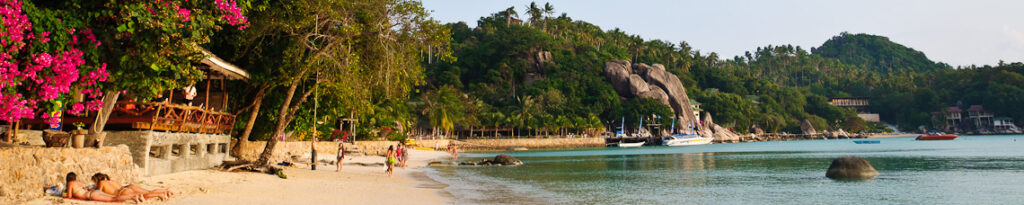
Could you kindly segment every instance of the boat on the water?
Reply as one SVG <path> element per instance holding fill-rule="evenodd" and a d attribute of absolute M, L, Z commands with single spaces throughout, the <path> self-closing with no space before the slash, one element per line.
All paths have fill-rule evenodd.
<path fill-rule="evenodd" d="M 878 140 L 855 140 L 854 143 L 859 144 L 878 144 L 881 142 Z"/>
<path fill-rule="evenodd" d="M 929 131 L 926 135 L 922 135 L 917 137 L 916 140 L 951 140 L 955 139 L 959 136 L 958 135 L 941 133 L 942 132 Z"/>
<path fill-rule="evenodd" d="M 703 137 L 697 134 L 676 134 L 663 138 L 663 145 L 668 146 L 678 146 L 699 145 L 703 145 L 712 143 L 712 138 L 708 137 Z"/>
<path fill-rule="evenodd" d="M 620 142 L 622 143 L 618 143 L 618 147 L 626 148 L 635 147 L 641 147 L 647 142 L 640 142 L 630 143 Z"/>

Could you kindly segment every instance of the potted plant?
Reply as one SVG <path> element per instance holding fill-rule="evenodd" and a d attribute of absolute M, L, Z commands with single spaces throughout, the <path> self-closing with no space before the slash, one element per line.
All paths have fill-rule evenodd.
<path fill-rule="evenodd" d="M 82 127 L 84 127 L 84 123 L 80 122 L 73 123 L 73 125 L 76 126 L 76 130 L 71 131 L 72 137 L 72 146 L 75 148 L 81 148 L 85 146 L 85 136 L 88 132 L 87 130 L 83 130 Z"/>

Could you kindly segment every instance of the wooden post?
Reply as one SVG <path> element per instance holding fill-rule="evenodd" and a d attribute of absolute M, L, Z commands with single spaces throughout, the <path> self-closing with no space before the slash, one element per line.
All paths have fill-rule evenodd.
<path fill-rule="evenodd" d="M 210 84 L 211 78 L 210 80 L 211 75 L 208 73 L 207 72 L 205 94 L 205 98 L 204 107 L 206 108 L 210 108 L 209 99 Z"/>
<path fill-rule="evenodd" d="M 226 82 L 225 84 L 226 77 L 225 77 L 220 80 L 221 84 L 222 94 L 222 109 L 221 111 L 227 112 L 228 106 L 228 94 L 226 90 Z"/>

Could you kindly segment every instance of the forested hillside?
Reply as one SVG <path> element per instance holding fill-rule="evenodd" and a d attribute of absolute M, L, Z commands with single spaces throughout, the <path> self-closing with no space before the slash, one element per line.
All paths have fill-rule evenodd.
<path fill-rule="evenodd" d="M 806 119 L 820 129 L 843 129 L 854 132 L 870 129 L 871 125 L 856 117 L 855 112 L 828 105 L 829 97 L 871 97 L 873 112 L 880 113 L 883 120 L 909 130 L 922 126 L 932 127 L 931 113 L 960 101 L 967 104 L 983 104 L 994 112 L 1020 119 L 1023 111 L 1010 105 L 1024 103 L 1022 88 L 1020 63 L 1003 65 L 954 69 L 948 65 L 934 62 L 920 52 L 875 35 L 842 33 L 809 52 L 799 46 L 785 45 L 761 47 L 742 56 L 723 59 L 715 53 L 703 53 L 684 42 L 677 43 L 644 39 L 617 29 L 605 30 L 587 22 L 575 20 L 565 14 L 555 17 L 550 4 L 518 11 L 513 7 L 481 18 L 473 29 L 463 22 L 447 24 L 453 38 L 454 62 L 428 61 L 425 82 L 414 100 L 427 103 L 415 108 L 424 120 L 445 128 L 460 126 L 491 127 L 517 127 L 521 131 L 534 132 L 563 130 L 580 131 L 619 121 L 623 116 L 639 116 L 669 109 L 657 103 L 625 102 L 618 97 L 601 72 L 602 64 L 614 58 L 640 63 L 662 64 L 683 81 L 691 97 L 703 104 L 703 108 L 714 116 L 716 122 L 744 133 L 753 125 L 771 132 L 799 132 L 799 122 Z M 441 107 L 448 109 L 444 112 L 428 113 Z M 627 124 L 635 124 L 636 119 L 627 119 Z"/>

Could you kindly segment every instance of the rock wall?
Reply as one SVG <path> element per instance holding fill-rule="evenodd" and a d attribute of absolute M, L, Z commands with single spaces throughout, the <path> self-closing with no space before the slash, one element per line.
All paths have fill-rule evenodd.
<path fill-rule="evenodd" d="M 544 139 L 530 138 L 526 138 L 522 139 L 471 139 L 455 142 L 462 150 L 505 150 L 511 146 L 523 147 L 531 149 L 548 148 L 572 148 L 595 147 L 605 147 L 605 138 L 548 138 Z"/>
<path fill-rule="evenodd" d="M 52 148 L 30 147 L 0 147 L 0 204 L 14 204 L 43 196 L 43 185 L 63 185 L 65 181 L 64 177 L 69 172 L 75 172 L 81 180 L 86 180 L 90 184 L 87 179 L 96 173 L 104 173 L 110 175 L 112 179 L 124 183 L 135 183 L 142 174 L 135 166 L 127 146 L 122 145 L 99 148 Z"/>
<path fill-rule="evenodd" d="M 270 161 L 273 162 L 278 162 L 291 159 L 291 156 L 297 156 L 308 157 L 311 153 L 311 141 L 286 141 L 277 143 Z M 345 144 L 346 149 L 350 152 L 358 151 L 360 153 L 367 155 L 385 155 L 389 146 L 398 146 L 398 141 L 356 141 L 355 144 L 349 143 Z M 250 141 L 241 151 L 241 158 L 246 160 L 255 161 L 263 151 L 266 145 L 266 141 Z M 322 157 L 336 156 L 337 150 L 338 142 L 317 142 L 317 149 L 318 158 L 327 159 Z M 422 147 L 434 148 L 435 144 L 439 148 L 444 148 L 448 146 L 449 140 L 416 140 Z"/>

